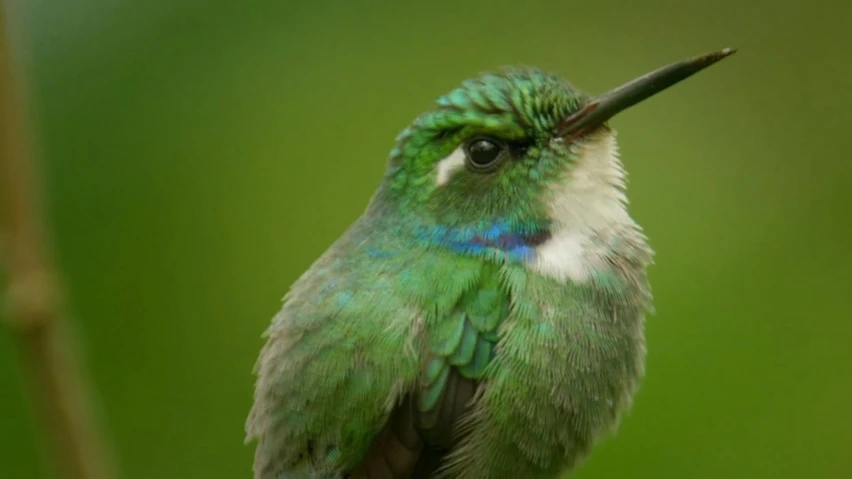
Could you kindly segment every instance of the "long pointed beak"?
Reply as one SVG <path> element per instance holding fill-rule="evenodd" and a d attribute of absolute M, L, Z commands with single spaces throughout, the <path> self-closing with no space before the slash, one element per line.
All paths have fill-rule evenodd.
<path fill-rule="evenodd" d="M 674 85 L 724 58 L 736 52 L 737 49 L 727 48 L 722 50 L 695 57 L 671 64 L 644 75 L 606 93 L 591 99 L 576 112 L 567 117 L 560 125 L 557 130 L 557 134 L 561 137 L 576 137 L 586 133 L 602 125 L 608 120 L 618 113 Z"/>

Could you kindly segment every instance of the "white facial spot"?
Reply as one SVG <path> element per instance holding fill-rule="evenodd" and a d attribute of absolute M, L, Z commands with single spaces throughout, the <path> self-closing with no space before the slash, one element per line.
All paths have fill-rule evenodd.
<path fill-rule="evenodd" d="M 531 259 L 529 265 L 535 272 L 562 281 L 569 280 L 576 283 L 583 283 L 598 269 L 604 267 L 603 263 L 607 252 L 607 242 L 616 234 L 635 232 L 639 229 L 626 212 L 625 175 L 618 156 L 614 133 L 604 131 L 588 141 L 578 153 L 579 160 L 560 183 L 553 185 L 548 210 L 553 224 L 552 237 L 536 248 L 535 256 Z"/>
<path fill-rule="evenodd" d="M 449 155 L 437 163 L 437 172 L 436 183 L 438 186 L 442 186 L 448 183 L 455 171 L 464 167 L 466 155 L 461 145 Z"/>

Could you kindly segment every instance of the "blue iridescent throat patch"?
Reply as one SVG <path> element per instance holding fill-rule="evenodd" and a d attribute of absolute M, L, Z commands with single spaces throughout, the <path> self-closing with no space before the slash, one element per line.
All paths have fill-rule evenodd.
<path fill-rule="evenodd" d="M 420 237 L 429 243 L 445 245 L 458 252 L 471 254 L 484 253 L 491 251 L 504 253 L 508 259 L 517 261 L 529 259 L 534 255 L 535 247 L 550 239 L 550 232 L 546 228 L 524 229 L 512 228 L 508 223 L 500 222 L 486 228 L 464 227 L 451 228 L 439 225 L 421 228 Z"/>

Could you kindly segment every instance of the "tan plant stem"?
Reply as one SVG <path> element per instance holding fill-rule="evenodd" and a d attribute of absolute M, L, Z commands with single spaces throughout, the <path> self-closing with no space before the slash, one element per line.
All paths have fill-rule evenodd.
<path fill-rule="evenodd" d="M 8 329 L 19 349 L 23 375 L 28 387 L 32 405 L 55 464 L 62 477 L 69 479 L 109 479 L 114 477 L 114 463 L 106 447 L 91 406 L 88 383 L 82 369 L 69 330 L 68 319 L 63 313 L 58 275 L 52 261 L 45 227 L 42 222 L 36 163 L 29 150 L 30 135 L 27 121 L 23 85 L 15 68 L 7 21 L 9 3 L 0 3 L 0 203 L 3 209 L 3 222 L 0 265 L 5 265 L 8 284 L 6 303 L 9 309 L 1 314 L 8 319 Z"/>

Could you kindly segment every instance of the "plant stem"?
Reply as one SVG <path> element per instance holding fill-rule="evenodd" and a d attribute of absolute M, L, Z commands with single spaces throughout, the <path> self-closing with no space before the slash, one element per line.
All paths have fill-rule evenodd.
<path fill-rule="evenodd" d="M 42 222 L 36 163 L 28 147 L 30 138 L 22 82 L 15 71 L 8 25 L 9 2 L 0 4 L 0 196 L 5 211 L 3 236 L 6 257 L 2 258 L 8 268 L 8 326 L 20 352 L 20 360 L 29 391 L 33 408 L 61 475 L 68 479 L 108 479 L 114 477 L 114 463 L 106 447 L 89 399 L 89 389 L 71 338 L 68 320 L 63 313 L 58 275 L 51 258 L 46 230 Z"/>

